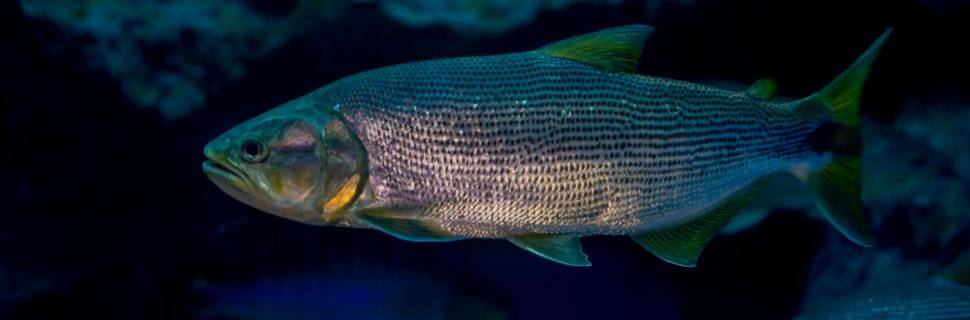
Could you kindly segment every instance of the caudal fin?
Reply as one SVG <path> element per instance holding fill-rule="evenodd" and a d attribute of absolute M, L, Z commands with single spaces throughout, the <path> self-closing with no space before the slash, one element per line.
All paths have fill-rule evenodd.
<path fill-rule="evenodd" d="M 861 136 L 859 132 L 861 91 L 874 61 L 892 30 L 888 29 L 850 67 L 817 93 L 796 103 L 795 111 L 807 117 L 823 117 L 831 119 L 831 123 L 822 125 L 813 137 L 813 143 L 832 155 L 832 161 L 819 171 L 805 178 L 816 192 L 818 207 L 830 222 L 851 241 L 864 246 L 871 246 L 875 243 L 861 202 Z"/>

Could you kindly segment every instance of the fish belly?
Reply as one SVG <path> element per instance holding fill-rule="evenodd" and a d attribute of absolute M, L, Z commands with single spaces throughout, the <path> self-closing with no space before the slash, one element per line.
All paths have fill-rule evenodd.
<path fill-rule="evenodd" d="M 530 52 L 506 55 L 435 60 L 392 66 L 351 76 L 319 90 L 312 97 L 324 107 L 333 107 L 346 116 L 369 153 L 371 205 L 398 208 L 437 221 L 451 233 L 471 237 L 496 237 L 527 233 L 629 234 L 667 226 L 690 219 L 757 178 L 817 157 L 806 138 L 817 124 L 793 116 L 783 105 L 766 102 L 738 93 L 678 81 L 628 74 L 605 73 L 580 63 Z"/>

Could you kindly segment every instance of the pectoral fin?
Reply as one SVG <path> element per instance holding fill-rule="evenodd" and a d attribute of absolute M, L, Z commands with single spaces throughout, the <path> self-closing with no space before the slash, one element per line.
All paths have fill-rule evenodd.
<path fill-rule="evenodd" d="M 377 208 L 373 209 L 366 209 L 355 212 L 356 218 L 370 226 L 400 239 L 409 241 L 422 242 L 435 242 L 459 240 L 463 238 L 452 234 L 443 229 L 438 222 L 431 219 L 417 217 L 408 213 L 406 209 Z"/>
<path fill-rule="evenodd" d="M 513 237 L 508 238 L 509 241 L 522 248 L 547 259 L 563 264 L 571 266 L 589 266 L 591 265 L 586 254 L 582 253 L 579 237 L 575 235 L 557 234 L 532 234 Z"/>
<path fill-rule="evenodd" d="M 638 244 L 658 257 L 673 264 L 686 267 L 695 267 L 699 256 L 705 246 L 715 234 L 719 232 L 742 207 L 752 198 L 757 195 L 764 184 L 764 179 L 757 181 L 723 201 L 708 212 L 693 220 L 670 228 L 631 236 Z"/>

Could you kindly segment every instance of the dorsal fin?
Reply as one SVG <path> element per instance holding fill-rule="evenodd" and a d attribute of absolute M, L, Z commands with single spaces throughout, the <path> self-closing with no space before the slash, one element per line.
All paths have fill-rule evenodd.
<path fill-rule="evenodd" d="M 537 50 L 539 53 L 580 62 L 600 69 L 607 72 L 616 72 L 635 73 L 645 41 L 654 28 L 644 25 L 628 25 L 577 36 L 549 44 Z"/>
<path fill-rule="evenodd" d="M 777 90 L 777 84 L 773 79 L 769 78 L 765 78 L 757 81 L 752 84 L 746 91 L 749 96 L 763 100 L 769 100 L 773 99 L 776 94 Z"/>

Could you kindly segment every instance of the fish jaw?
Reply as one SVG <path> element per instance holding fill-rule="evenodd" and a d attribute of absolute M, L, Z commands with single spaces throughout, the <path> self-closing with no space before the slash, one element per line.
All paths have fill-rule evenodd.
<path fill-rule="evenodd" d="M 242 173 L 237 170 L 229 161 L 224 152 L 227 143 L 225 139 L 220 138 L 213 141 L 206 145 L 204 149 L 204 154 L 208 160 L 205 160 L 202 165 L 203 171 L 209 179 L 221 190 L 236 199 L 247 204 L 258 208 L 249 194 L 250 188 L 249 182 Z"/>

